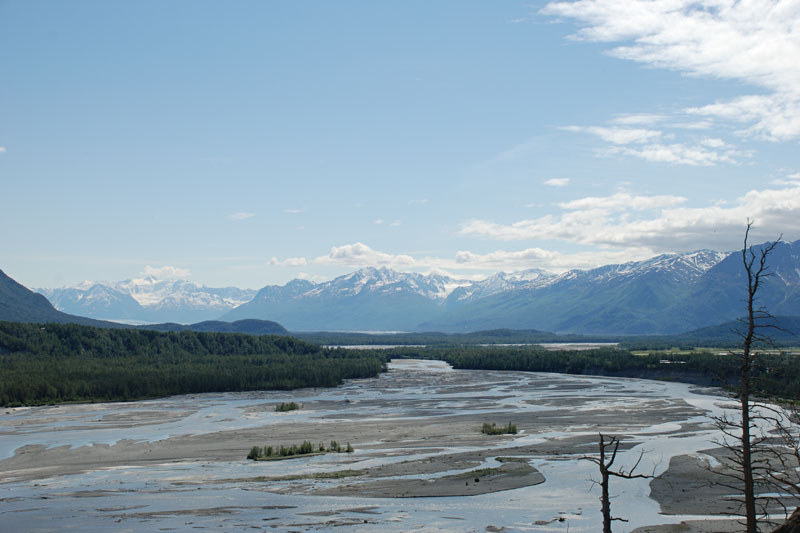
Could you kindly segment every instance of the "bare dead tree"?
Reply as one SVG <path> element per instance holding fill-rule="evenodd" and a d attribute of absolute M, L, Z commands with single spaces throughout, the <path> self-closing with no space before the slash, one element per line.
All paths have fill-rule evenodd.
<path fill-rule="evenodd" d="M 741 364 L 739 370 L 739 420 L 725 416 L 715 419 L 724 436 L 721 445 L 732 454 L 733 470 L 720 474 L 734 481 L 729 487 L 742 490 L 746 533 L 754 533 L 758 531 L 757 521 L 758 513 L 755 487 L 757 482 L 764 483 L 769 479 L 770 462 L 761 451 L 767 449 L 769 439 L 764 430 L 760 430 L 758 422 L 767 419 L 763 415 L 755 414 L 751 393 L 753 373 L 759 346 L 772 345 L 771 340 L 764 330 L 777 327 L 774 322 L 774 317 L 762 306 L 758 306 L 758 292 L 766 278 L 771 275 L 766 261 L 780 241 L 782 237 L 773 242 L 761 245 L 757 250 L 748 242 L 753 222 L 748 219 L 741 256 L 747 282 L 746 315 L 743 321 L 743 331 L 736 331 L 742 338 Z M 762 505 L 761 513 L 766 515 L 766 507 Z"/>
<path fill-rule="evenodd" d="M 633 467 L 628 470 L 612 468 L 616 459 L 620 441 L 618 437 L 599 433 L 599 456 L 586 456 L 581 459 L 590 461 L 598 465 L 601 476 L 599 484 L 601 488 L 601 498 L 603 522 L 603 533 L 612 533 L 611 525 L 613 521 L 627 522 L 626 518 L 612 517 L 611 511 L 609 486 L 611 477 L 630 479 L 640 478 L 651 479 L 654 475 L 639 474 L 635 473 L 644 455 L 642 451 Z"/>

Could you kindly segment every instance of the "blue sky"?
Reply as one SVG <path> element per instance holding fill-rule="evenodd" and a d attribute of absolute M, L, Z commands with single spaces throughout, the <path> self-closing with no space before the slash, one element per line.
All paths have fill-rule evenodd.
<path fill-rule="evenodd" d="M 302 277 L 320 281 L 365 266 L 386 266 L 404 271 L 443 271 L 462 278 L 530 268 L 562 271 L 704 248 L 729 251 L 739 247 L 747 217 L 755 220 L 754 240 L 800 237 L 800 1 L 581 0 L 574 2 L 118 2 L 0 2 L 0 181 L 2 185 L 0 268 L 28 287 L 56 287 L 88 280 L 120 280 L 147 274 L 184 277 L 211 286 L 260 287 Z"/>

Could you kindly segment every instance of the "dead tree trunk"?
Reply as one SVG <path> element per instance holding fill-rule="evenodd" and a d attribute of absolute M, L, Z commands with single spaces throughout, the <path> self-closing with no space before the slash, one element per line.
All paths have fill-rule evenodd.
<path fill-rule="evenodd" d="M 780 240 L 763 245 L 757 254 L 748 243 L 752 222 L 748 220 L 742 251 L 742 260 L 747 279 L 747 319 L 746 330 L 743 335 L 741 368 L 740 372 L 741 446 L 741 464 L 744 487 L 744 496 L 746 527 L 747 533 L 757 533 L 756 499 L 754 489 L 753 465 L 751 431 L 752 427 L 750 394 L 751 372 L 754 363 L 752 354 L 753 342 L 757 339 L 756 330 L 767 325 L 758 322 L 771 317 L 763 308 L 756 306 L 757 294 L 762 280 L 768 275 L 767 258 Z"/>
<path fill-rule="evenodd" d="M 615 462 L 620 441 L 618 437 L 601 434 L 599 436 L 599 457 L 588 456 L 581 459 L 592 461 L 599 466 L 601 477 L 599 484 L 601 488 L 601 505 L 603 520 L 603 533 L 612 533 L 611 525 L 613 521 L 619 521 L 628 522 L 624 518 L 612 517 L 610 502 L 610 477 L 616 477 L 630 479 L 638 478 L 649 479 L 653 477 L 652 475 L 638 474 L 634 473 L 640 463 L 643 456 L 643 451 L 639 456 L 635 464 L 629 471 L 612 469 Z"/>

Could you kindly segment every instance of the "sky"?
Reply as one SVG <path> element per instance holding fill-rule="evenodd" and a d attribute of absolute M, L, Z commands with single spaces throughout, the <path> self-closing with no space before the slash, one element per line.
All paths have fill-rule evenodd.
<path fill-rule="evenodd" d="M 115 281 L 149 275 L 184 278 L 213 287 L 258 288 L 299 278 L 321 281 L 367 266 L 478 279 L 496 272 L 537 268 L 560 272 L 707 248 L 722 251 L 740 250 L 746 222 L 753 221 L 752 242 L 800 237 L 800 0 L 687 1 L 683 0 L 471 1 L 169 1 L 0 1 L 0 269 L 29 288 L 54 288 L 91 280 Z"/>

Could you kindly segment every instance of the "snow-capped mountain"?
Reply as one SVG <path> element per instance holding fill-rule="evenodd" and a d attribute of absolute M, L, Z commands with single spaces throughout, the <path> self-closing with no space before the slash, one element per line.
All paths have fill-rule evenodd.
<path fill-rule="evenodd" d="M 282 286 L 270 285 L 258 291 L 207 288 L 187 281 L 144 278 L 115 283 L 87 283 L 77 287 L 40 291 L 60 310 L 96 318 L 188 323 L 217 318 L 229 321 L 251 318 L 277 321 L 292 331 L 336 330 L 357 331 L 472 331 L 499 328 L 526 329 L 593 334 L 644 334 L 675 333 L 728 321 L 740 317 L 743 287 L 741 255 L 702 250 L 689 253 L 660 255 L 647 260 L 558 273 L 534 269 L 510 273 L 501 272 L 477 282 L 435 274 L 400 273 L 386 268 L 365 268 L 320 284 L 297 278 Z M 779 244 L 770 256 L 771 273 L 759 294 L 762 304 L 775 314 L 800 316 L 800 241 Z"/>
<path fill-rule="evenodd" d="M 662 333 L 676 329 L 674 317 L 664 317 L 655 321 L 654 315 L 678 302 L 688 290 L 725 258 L 727 254 L 706 250 L 682 254 L 666 254 L 642 261 L 604 266 L 588 270 L 572 270 L 559 275 L 554 275 L 539 271 L 527 271 L 516 277 L 498 275 L 477 284 L 480 290 L 485 283 L 485 292 L 475 291 L 434 321 L 419 326 L 423 329 L 458 331 L 498 328 L 539 329 L 558 332 L 603 333 Z"/>
<path fill-rule="evenodd" d="M 401 273 L 387 268 L 374 268 L 370 267 L 353 272 L 323 283 L 315 283 L 303 280 L 294 280 L 283 286 L 269 286 L 262 288 L 251 301 L 225 314 L 222 320 L 236 320 L 242 318 L 258 318 L 270 315 L 287 317 L 290 329 L 299 330 L 317 329 L 348 330 L 407 330 L 413 328 L 420 322 L 436 316 L 444 300 L 457 288 L 468 285 L 470 282 L 436 274 Z"/>
<path fill-rule="evenodd" d="M 561 276 L 539 269 L 530 269 L 511 273 L 500 272 L 480 281 L 474 282 L 468 285 L 462 285 L 453 291 L 448 300 L 462 302 L 473 301 L 499 293 L 516 290 L 525 287 L 542 287 L 556 281 Z"/>
<path fill-rule="evenodd" d="M 463 331 L 492 328 L 527 328 L 596 333 L 607 332 L 659 332 L 672 327 L 670 320 L 655 324 L 651 315 L 673 304 L 728 254 L 701 249 L 693 253 L 663 255 L 642 261 L 555 274 L 539 269 L 532 269 L 511 273 L 501 272 L 477 282 L 456 279 L 445 276 L 394 272 L 386 268 L 366 268 L 323 283 L 295 280 L 283 286 L 266 286 L 251 301 L 222 316 L 225 321 L 250 317 L 279 321 L 291 330 L 422 330 Z"/>
<path fill-rule="evenodd" d="M 216 318 L 225 312 L 247 302 L 255 295 L 256 291 L 249 289 L 205 287 L 191 281 L 172 279 L 161 280 L 151 276 L 112 283 L 106 282 L 85 282 L 77 286 L 54 289 L 38 289 L 58 310 L 73 314 L 108 320 L 124 321 L 192 323 Z"/>
<path fill-rule="evenodd" d="M 455 289 L 469 284 L 468 281 L 454 279 L 449 277 L 436 274 L 424 275 L 416 273 L 402 273 L 383 267 L 381 268 L 365 268 L 337 278 L 329 282 L 319 284 L 302 296 L 311 298 L 320 295 L 356 296 L 363 293 L 380 294 L 390 294 L 401 291 L 422 296 L 434 300 L 443 300 Z"/>

